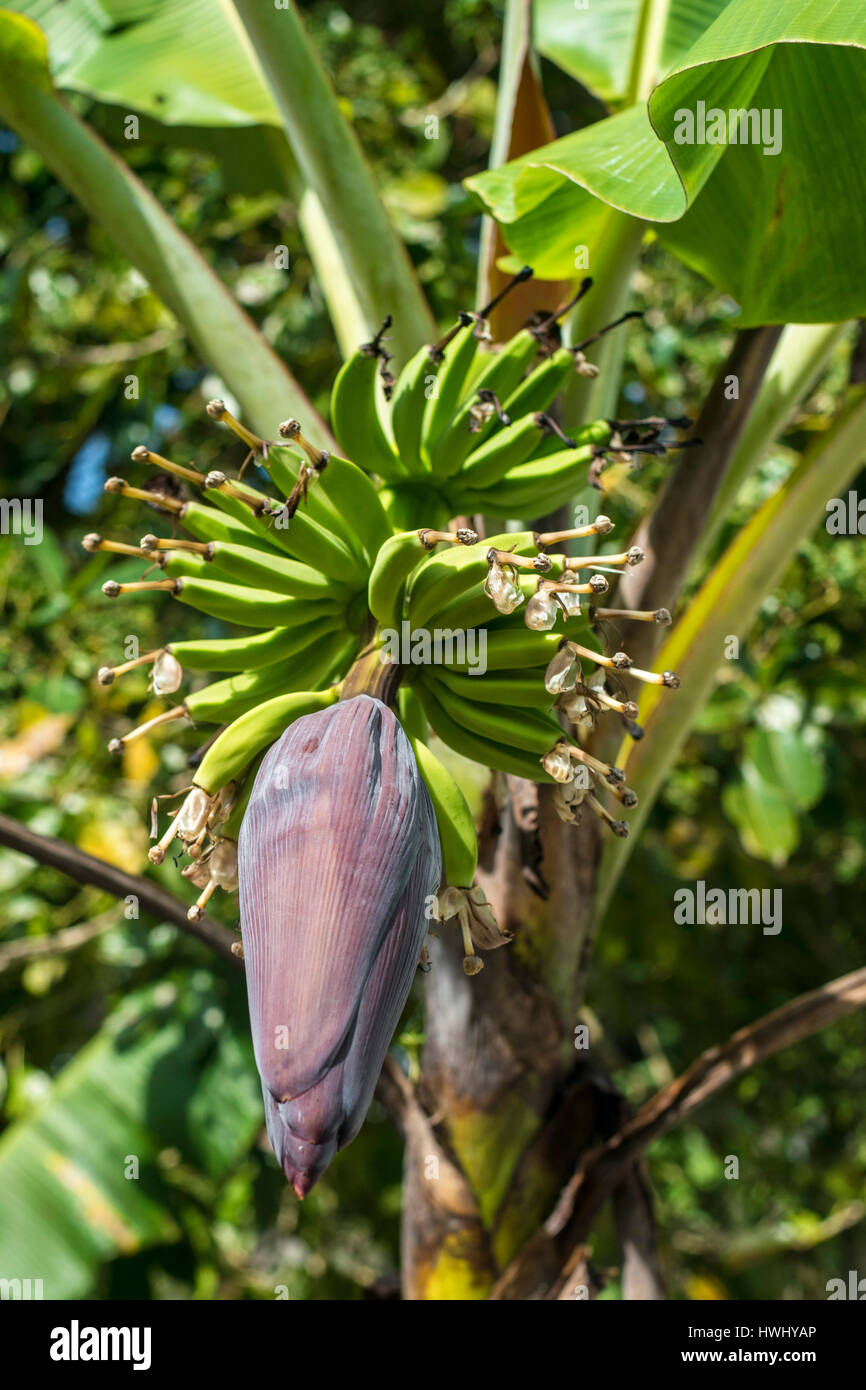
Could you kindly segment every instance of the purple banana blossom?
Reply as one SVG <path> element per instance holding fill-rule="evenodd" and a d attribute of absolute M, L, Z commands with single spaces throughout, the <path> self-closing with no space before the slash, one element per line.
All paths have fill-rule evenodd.
<path fill-rule="evenodd" d="M 441 858 L 434 812 L 407 739 L 395 715 L 378 700 L 362 695 L 296 721 L 269 750 L 258 772 L 238 841 L 241 921 L 253 1044 L 262 1083 L 269 1140 L 298 1197 L 305 1197 L 338 1151 L 356 1136 L 366 1115 L 387 1049 L 405 1003 L 429 925 L 424 901 L 440 888 Z"/>

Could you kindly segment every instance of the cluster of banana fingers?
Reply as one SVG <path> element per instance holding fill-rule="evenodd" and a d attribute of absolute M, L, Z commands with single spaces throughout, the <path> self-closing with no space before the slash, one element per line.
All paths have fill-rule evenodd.
<path fill-rule="evenodd" d="M 391 375 L 385 335 L 391 320 L 386 320 L 377 336 L 349 358 L 336 379 L 332 396 L 332 421 L 337 440 L 358 465 L 383 480 L 382 501 L 396 529 L 415 524 L 420 511 L 430 525 L 443 525 L 452 516 L 476 513 L 499 518 L 542 516 L 567 502 L 587 478 L 597 486 L 609 455 L 632 461 L 637 453 L 663 453 L 672 446 L 658 441 L 664 425 L 687 426 L 689 420 L 653 418 L 628 423 L 598 420 L 566 432 L 547 412 L 572 375 L 595 375 L 597 369 L 585 359 L 585 349 L 607 332 L 640 313 L 632 310 L 576 346 L 561 346 L 558 324 L 592 286 L 588 276 L 574 297 L 550 315 L 539 315 L 495 354 L 486 349 L 489 314 L 509 291 L 532 274 L 526 267 L 488 305 L 474 313 L 465 312 L 438 343 L 420 348 L 396 379 Z"/>
<path fill-rule="evenodd" d="M 409 531 L 395 534 L 381 549 L 369 580 L 368 601 L 385 659 L 403 662 L 400 710 L 408 731 L 422 741 L 428 728 L 453 749 L 479 763 L 505 773 L 557 784 L 555 801 L 562 818 L 574 822 L 578 806 L 585 803 L 618 835 L 628 834 L 627 823 L 610 814 L 592 790 L 598 783 L 626 807 L 637 805 L 621 770 L 591 756 L 578 745 L 578 729 L 592 726 L 603 713 L 618 713 L 631 735 L 640 736 L 637 706 L 626 695 L 621 672 L 641 682 L 677 688 L 675 673 L 639 670 L 624 652 L 609 649 L 608 633 L 621 617 L 668 625 L 668 610 L 638 611 L 600 608 L 590 601 L 608 588 L 606 575 L 594 571 L 586 582 L 571 582 L 582 568 L 617 572 L 644 560 L 639 549 L 578 559 L 550 548 L 569 540 L 609 533 L 613 523 L 602 515 L 587 526 L 549 533 L 511 532 L 482 541 L 472 532 Z M 442 836 L 449 883 L 470 882 L 451 873 L 447 831 Z M 563 742 L 563 719 L 574 727 L 574 738 Z"/>
<path fill-rule="evenodd" d="M 207 413 L 241 439 L 247 453 L 236 476 L 180 465 L 140 445 L 131 458 L 158 471 L 143 488 L 112 477 L 105 490 L 146 504 L 170 535 L 145 534 L 136 546 L 89 534 L 85 549 L 138 556 L 150 566 L 139 581 L 103 584 L 107 596 L 158 590 L 210 617 L 251 630 L 248 635 L 176 642 L 98 672 L 102 684 L 149 663 L 154 694 L 171 697 L 181 686 L 185 668 L 220 676 L 109 745 L 113 752 L 175 719 L 218 726 L 163 834 L 154 802 L 150 859 L 159 864 L 174 845 L 189 857 L 183 872 L 200 891 L 189 917 L 199 917 L 216 888 L 237 888 L 237 838 L 260 760 L 291 723 L 366 687 L 357 674 L 393 665 L 396 707 L 437 814 L 447 891 L 438 897 L 441 918 L 457 918 L 466 946 L 466 970 L 481 968 L 471 944 L 486 948 L 504 941 L 475 883 L 477 843 L 472 816 L 457 782 L 429 746 L 431 732 L 457 752 L 496 770 L 554 784 L 557 810 L 568 821 L 589 807 L 618 835 L 628 827 L 597 795 L 608 791 L 622 807 L 636 804 L 620 770 L 589 755 L 579 733 L 604 713 L 615 713 L 635 737 L 641 733 L 621 675 L 675 687 L 676 676 L 637 670 L 607 639 L 617 618 L 670 622 L 667 612 L 639 613 L 596 606 L 612 574 L 643 560 L 637 548 L 575 558 L 557 549 L 571 539 L 606 536 L 614 527 L 606 516 L 566 532 L 505 532 L 482 541 L 470 528 L 441 529 L 463 513 L 513 516 L 545 513 L 572 494 L 587 463 L 595 470 L 608 451 L 658 451 L 663 419 L 634 422 L 627 431 L 603 420 L 568 438 L 544 412 L 571 371 L 592 371 L 580 350 L 552 346 L 555 314 L 520 332 L 495 355 L 482 348 L 487 311 L 465 316 L 443 341 L 419 353 L 394 381 L 381 334 L 345 363 L 331 397 L 334 430 L 350 460 L 312 445 L 295 419 L 280 424 L 276 441 L 263 440 L 238 421 L 220 400 L 210 402 Z M 262 493 L 242 477 L 250 461 L 266 473 L 278 496 Z"/>
<path fill-rule="evenodd" d="M 119 478 L 108 479 L 105 490 L 143 503 L 171 524 L 171 535 L 145 534 L 136 546 L 91 534 L 83 538 L 84 549 L 138 556 L 161 576 L 125 583 L 109 580 L 102 587 L 108 598 L 150 591 L 163 592 L 203 614 L 253 631 L 243 636 L 175 642 L 98 672 L 104 686 L 138 666 L 150 665 L 152 690 L 160 697 L 175 694 L 187 669 L 223 675 L 109 744 L 112 753 L 174 720 L 225 726 L 209 744 L 184 801 L 150 851 L 151 862 L 160 863 L 175 840 L 192 860 L 183 871 L 201 892 L 188 915 L 199 918 L 215 888 L 237 889 L 237 836 L 261 756 L 295 719 L 324 708 L 338 699 L 338 687 L 368 635 L 367 583 L 372 564 L 392 530 L 371 479 L 351 462 L 309 449 L 316 466 L 289 444 L 309 448 L 295 421 L 286 422 L 273 446 L 253 435 L 216 400 L 207 413 L 232 428 L 266 470 L 283 496 L 270 498 L 242 479 L 180 465 L 139 445 L 132 460 L 158 469 L 150 487 L 136 487 Z M 190 498 L 182 496 L 174 480 L 196 490 Z M 152 825 L 158 834 L 156 805 Z M 192 539 L 177 535 L 181 526 Z"/>

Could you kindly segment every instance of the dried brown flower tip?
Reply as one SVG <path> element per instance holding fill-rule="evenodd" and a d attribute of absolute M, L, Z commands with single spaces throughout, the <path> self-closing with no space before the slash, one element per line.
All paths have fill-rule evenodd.
<path fill-rule="evenodd" d="M 466 546 L 474 545 L 478 542 L 479 538 L 476 532 L 468 528 L 459 528 L 454 531 L 444 531 L 431 528 L 421 528 L 418 532 L 418 538 L 424 549 L 431 550 L 440 543 L 460 544 Z"/>

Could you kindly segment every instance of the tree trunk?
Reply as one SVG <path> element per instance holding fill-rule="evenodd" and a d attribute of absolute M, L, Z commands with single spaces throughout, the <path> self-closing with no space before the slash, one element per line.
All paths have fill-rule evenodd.
<path fill-rule="evenodd" d="M 478 877 L 503 927 L 515 935 L 510 945 L 485 955 L 485 970 L 471 979 L 464 974 L 457 935 L 444 925 L 430 947 L 431 969 L 427 978 L 427 1036 L 417 1097 L 421 1107 L 407 1125 L 404 1203 L 403 1262 L 404 1296 L 409 1299 L 484 1299 L 509 1261 L 545 1218 L 580 1154 L 599 1133 L 598 1088 L 584 1050 L 576 1051 L 575 1032 L 590 956 L 590 915 L 600 839 L 594 818 L 575 828 L 559 822 L 548 790 L 510 777 L 500 807 L 488 793 Z"/>

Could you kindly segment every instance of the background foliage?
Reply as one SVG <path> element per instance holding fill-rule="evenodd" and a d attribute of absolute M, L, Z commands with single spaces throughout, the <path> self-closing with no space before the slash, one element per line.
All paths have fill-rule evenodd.
<path fill-rule="evenodd" d="M 108 1298 L 272 1298 L 279 1285 L 293 1298 L 352 1298 L 395 1291 L 402 1147 L 379 1107 L 301 1209 L 262 1142 L 242 983 L 168 925 L 124 920 L 108 897 L 0 849 L 0 1164 L 26 1197 L 26 1168 L 5 1143 L 13 1125 L 32 1144 L 94 1153 L 81 1136 L 114 1075 L 135 1116 L 144 1182 L 116 1184 L 115 1207 L 93 1212 L 81 1175 L 69 1174 L 70 1207 L 57 1221 L 78 1223 L 80 1259 L 51 1268 L 65 1293 Z M 156 787 L 157 753 L 147 740 L 130 745 L 120 766 L 104 751 L 109 737 L 148 711 L 144 675 L 101 691 L 91 676 L 135 632 L 144 649 L 201 630 L 198 617 L 145 598 L 119 609 L 100 597 L 104 557 L 84 561 L 79 535 L 105 526 L 131 542 L 142 533 L 141 512 L 101 493 L 136 443 L 215 467 L 224 441 L 204 419 L 203 402 L 226 388 L 204 371 L 144 282 L 29 151 L 1 132 L 3 494 L 45 498 L 46 537 L 39 547 L 0 537 L 0 810 L 138 873 L 146 866 L 148 802 Z M 601 1058 L 636 1104 L 708 1046 L 800 990 L 861 964 L 858 884 L 863 871 L 866 684 L 862 539 L 818 534 L 806 544 L 698 723 L 636 849 L 600 936 L 589 1005 L 604 1031 Z M 865 1265 L 866 1021 L 856 1014 L 746 1077 L 649 1154 L 672 1297 L 822 1298 L 827 1279 Z M 499 16 L 479 0 L 405 6 L 377 0 L 345 10 L 320 2 L 304 11 L 440 321 L 473 298 L 480 219 L 460 180 L 484 168 L 492 127 Z M 321 410 L 340 358 L 288 199 L 257 191 L 249 144 L 143 121 L 139 143 L 123 142 L 120 111 L 76 96 L 71 103 L 116 146 L 248 309 Z M 620 411 L 695 413 L 731 340 L 733 306 L 650 237 L 633 287 L 647 322 L 630 336 Z M 700 877 L 713 886 L 783 887 L 785 924 L 779 937 L 759 939 L 759 927 L 681 927 L 672 920 L 674 889 Z M 850 374 L 853 342 L 846 338 L 793 426 L 744 488 L 739 523 L 829 420 Z M 96 919 L 95 934 L 77 950 L 7 962 L 4 947 Z M 563 133 L 593 104 L 556 67 L 545 65 L 545 91 Z M 663 470 L 657 464 L 621 495 L 624 512 L 638 518 Z M 177 788 L 186 784 L 185 747 L 163 734 L 158 751 Z M 599 1225 L 594 1258 L 610 1271 L 607 1297 L 618 1293 L 612 1232 Z M 399 1046 L 412 1067 L 423 1017 L 417 999 L 407 1011 Z M 740 1181 L 719 1181 L 722 1156 L 740 1156 Z M 440 113 L 439 139 L 424 139 L 424 116 Z M 178 891 L 171 863 L 147 871 Z M 274 269 L 274 246 L 289 247 L 290 271 Z M 124 393 L 129 375 L 139 378 L 138 399 Z M 4 1184 L 4 1220 L 15 1207 Z"/>

